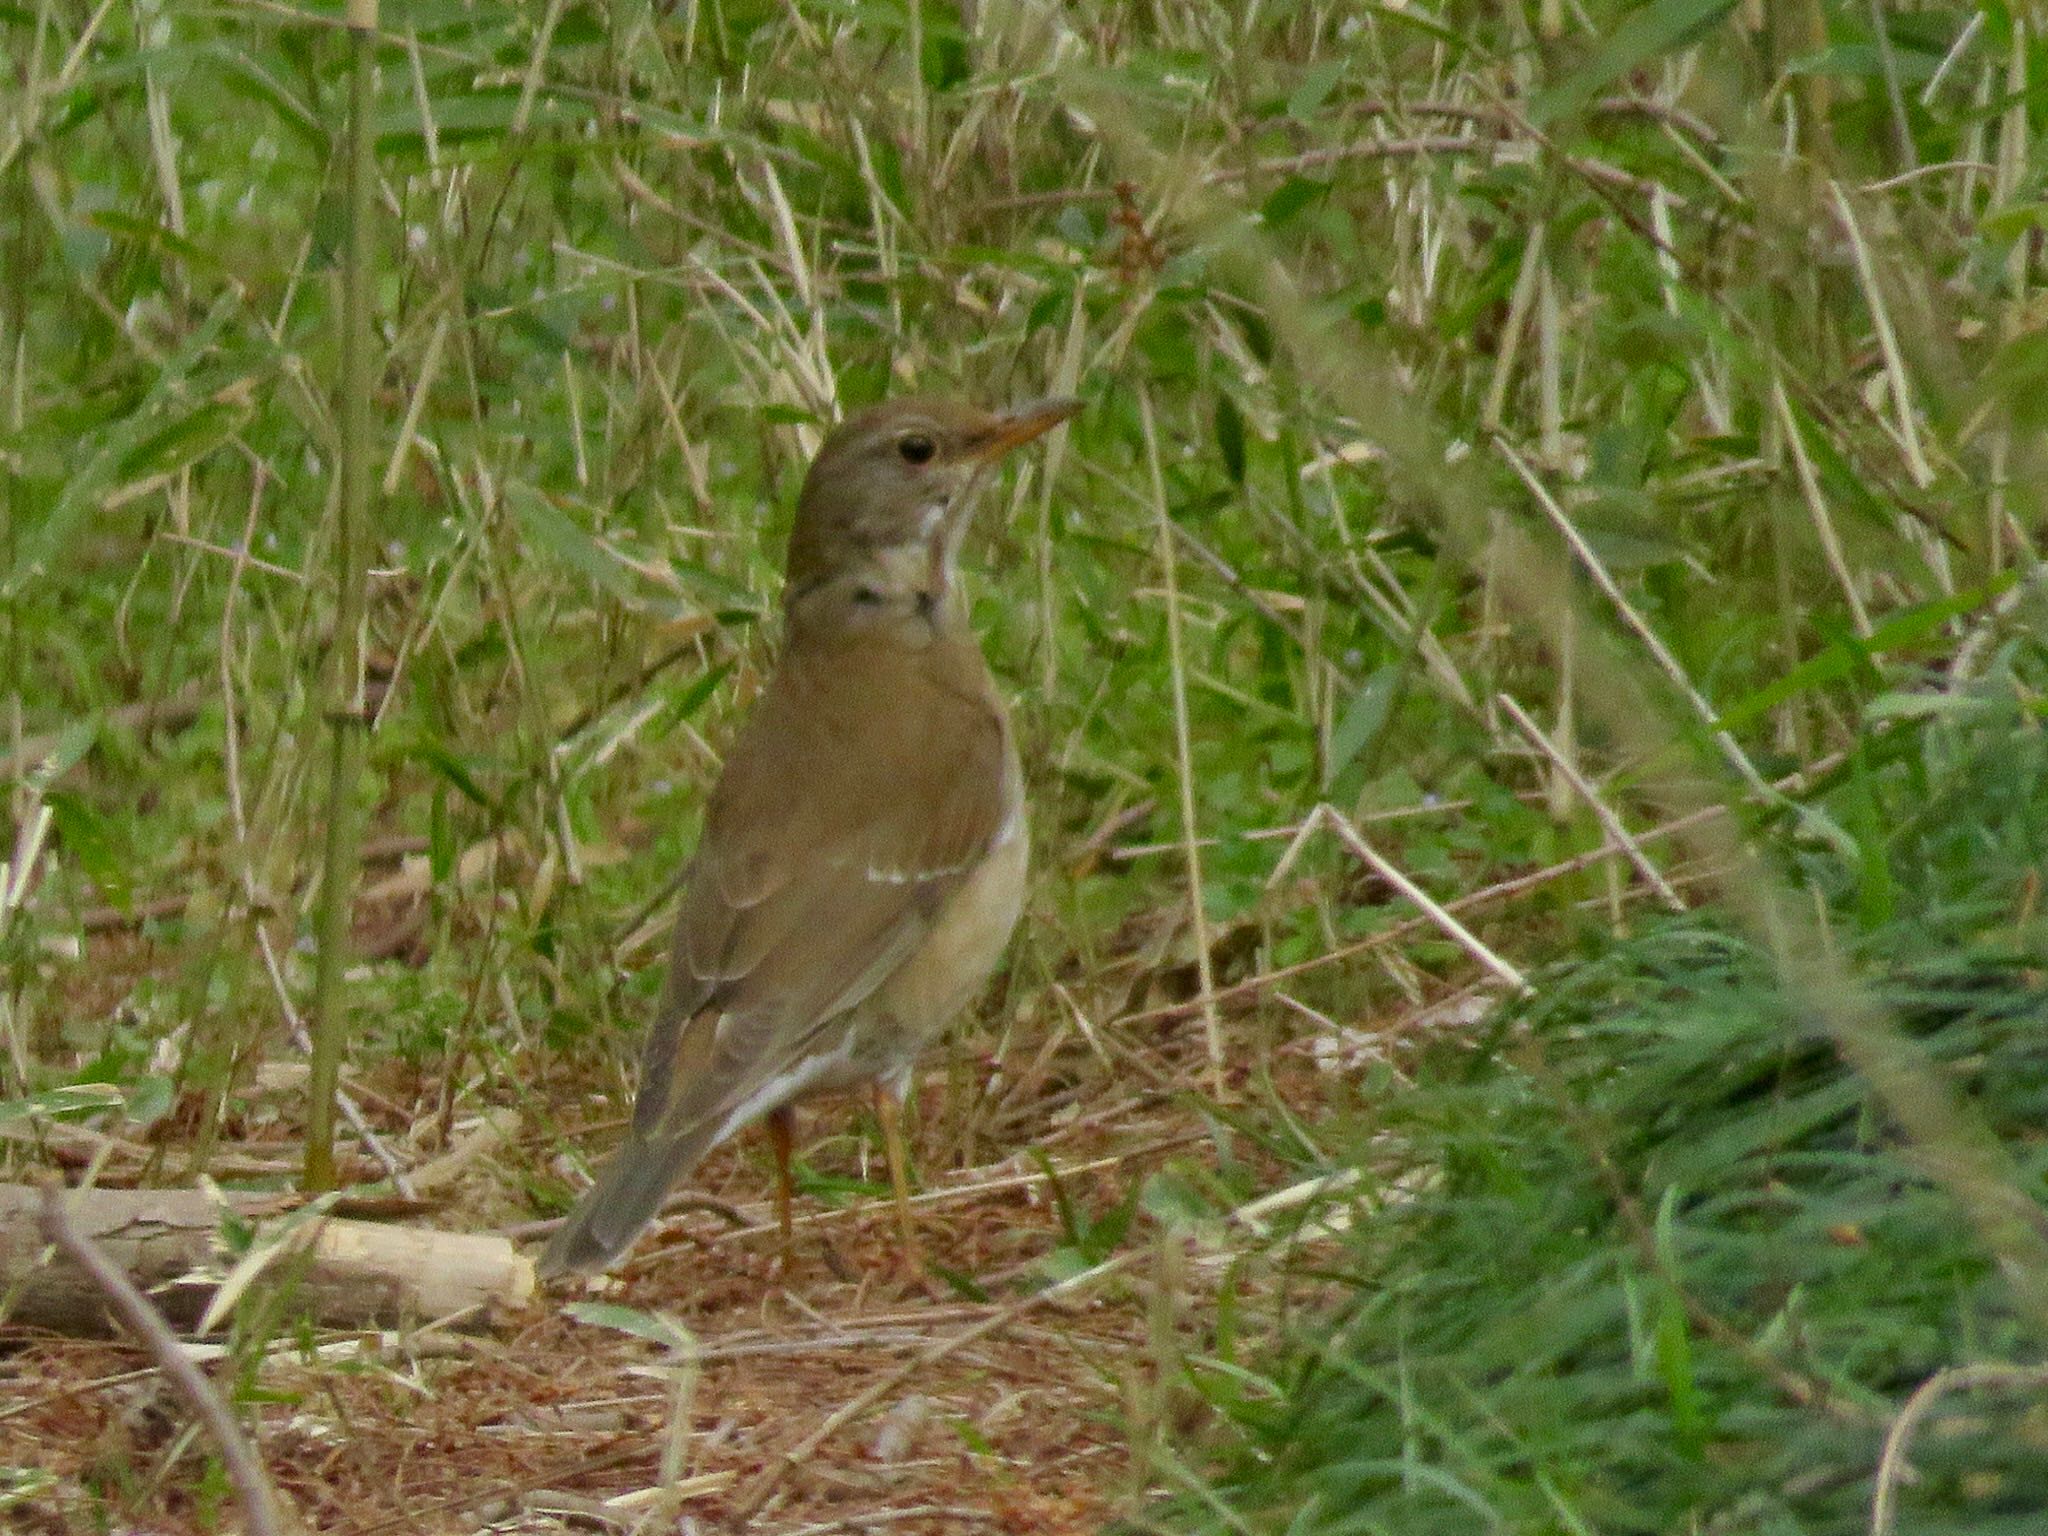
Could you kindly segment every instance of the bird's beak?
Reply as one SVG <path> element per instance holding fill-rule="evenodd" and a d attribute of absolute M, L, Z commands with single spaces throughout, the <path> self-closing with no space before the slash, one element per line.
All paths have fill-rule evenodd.
<path fill-rule="evenodd" d="M 1081 400 L 1070 397 L 1050 397 L 1014 409 L 995 418 L 991 426 L 971 447 L 969 456 L 977 463 L 992 463 L 1016 448 L 1041 436 L 1055 426 L 1078 414 L 1084 405 Z"/>

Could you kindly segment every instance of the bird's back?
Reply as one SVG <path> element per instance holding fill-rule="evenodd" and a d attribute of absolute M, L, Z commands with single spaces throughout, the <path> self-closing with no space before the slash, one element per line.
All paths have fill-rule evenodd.
<path fill-rule="evenodd" d="M 713 1146 L 755 1119 L 807 1093 L 902 1076 L 917 1052 L 981 984 L 1006 943 L 1021 904 L 1026 848 L 1018 767 L 1005 710 L 971 634 L 963 629 L 911 647 L 873 637 L 832 645 L 793 643 L 728 755 L 686 883 L 661 1002 L 645 1049 L 631 1137 L 542 1260 L 547 1272 L 602 1265 L 649 1219 L 670 1186 Z"/>

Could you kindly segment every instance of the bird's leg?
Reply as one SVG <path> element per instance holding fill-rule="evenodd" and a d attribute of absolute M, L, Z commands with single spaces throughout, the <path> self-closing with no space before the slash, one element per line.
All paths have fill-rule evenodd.
<path fill-rule="evenodd" d="M 900 1243 L 899 1262 L 912 1279 L 922 1279 L 926 1273 L 924 1258 L 911 1213 L 908 1182 L 908 1160 L 901 1123 L 901 1102 L 888 1086 L 878 1082 L 873 1087 L 873 1105 L 883 1130 Z"/>
<path fill-rule="evenodd" d="M 776 1162 L 775 1208 L 780 1237 L 778 1267 L 786 1270 L 790 1265 L 793 1253 L 792 1210 L 792 1159 L 795 1124 L 795 1111 L 787 1105 L 771 1110 L 766 1117 L 766 1128 Z"/>

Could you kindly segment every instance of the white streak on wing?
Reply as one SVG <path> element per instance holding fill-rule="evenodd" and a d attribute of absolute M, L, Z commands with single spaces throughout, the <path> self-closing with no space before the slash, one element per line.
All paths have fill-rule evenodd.
<path fill-rule="evenodd" d="M 1008 845 L 1021 833 L 1024 825 L 1024 804 L 1022 794 L 1013 795 L 1010 808 L 989 849 L 991 853 Z"/>
<path fill-rule="evenodd" d="M 870 864 L 864 868 L 864 877 L 873 881 L 895 885 L 919 883 L 969 870 L 1016 839 L 1023 830 L 1025 820 L 1022 796 L 1014 799 L 1005 819 L 987 848 L 956 864 L 911 870 Z"/>
<path fill-rule="evenodd" d="M 803 1096 L 810 1088 L 844 1070 L 851 1061 L 843 1040 L 835 1050 L 806 1056 L 759 1086 L 728 1114 L 710 1144 L 718 1145 L 757 1119 Z"/>

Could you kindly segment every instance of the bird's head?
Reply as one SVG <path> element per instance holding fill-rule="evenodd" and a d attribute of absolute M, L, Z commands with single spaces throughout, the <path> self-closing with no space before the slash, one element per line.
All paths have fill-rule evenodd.
<path fill-rule="evenodd" d="M 945 399 L 913 398 L 886 402 L 854 413 L 829 434 L 806 475 L 789 541 L 784 604 L 793 606 L 814 594 L 877 608 L 916 602 L 927 608 L 944 602 L 951 586 L 958 549 L 969 519 L 971 494 L 980 473 L 1013 449 L 1036 438 L 1079 411 L 1080 401 L 1055 397 L 999 414 Z"/>

